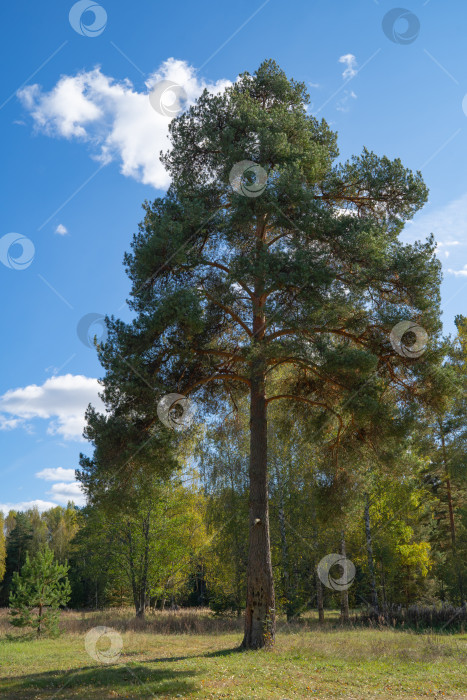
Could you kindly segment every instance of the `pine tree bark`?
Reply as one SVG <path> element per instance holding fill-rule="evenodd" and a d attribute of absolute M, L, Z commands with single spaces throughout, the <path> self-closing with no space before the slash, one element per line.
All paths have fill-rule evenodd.
<path fill-rule="evenodd" d="M 254 358 L 251 365 L 250 384 L 250 453 L 249 476 L 249 546 L 247 576 L 247 595 L 245 615 L 245 628 L 242 648 L 257 649 L 273 645 L 275 640 L 275 601 L 270 544 L 268 496 L 267 415 L 267 407 L 265 383 L 266 365 L 262 356 L 263 352 L 262 344 L 265 335 L 266 321 L 264 310 L 264 277 L 260 274 L 255 281 L 254 289 L 252 322 Z M 266 219 L 257 222 L 256 233 L 256 255 L 258 261 L 263 254 L 266 231 Z"/>
<path fill-rule="evenodd" d="M 370 501 L 369 494 L 365 493 L 365 503 L 364 514 L 366 538 L 367 556 L 370 581 L 372 606 L 377 613 L 379 612 L 379 604 L 376 586 L 375 571 L 371 536 L 370 515 Z"/>
<path fill-rule="evenodd" d="M 250 484 L 249 511 L 249 546 L 244 640 L 242 644 L 243 648 L 256 649 L 273 645 L 275 637 L 275 602 L 270 547 L 267 470 L 267 410 L 266 406 L 264 368 L 260 362 L 256 362 L 256 367 L 252 373 L 250 409 L 250 466 L 249 470 Z"/>

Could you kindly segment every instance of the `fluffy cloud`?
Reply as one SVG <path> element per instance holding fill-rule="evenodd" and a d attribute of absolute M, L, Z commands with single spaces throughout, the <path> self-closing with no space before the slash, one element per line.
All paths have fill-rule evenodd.
<path fill-rule="evenodd" d="M 50 496 L 61 505 L 66 505 L 69 501 L 73 501 L 76 505 L 80 506 L 85 505 L 86 499 L 78 482 L 72 483 L 59 482 L 53 484 L 51 488 L 46 494 Z"/>
<path fill-rule="evenodd" d="M 62 224 L 59 224 L 56 228 L 55 233 L 61 235 L 66 235 L 68 232 L 67 228 Z"/>
<path fill-rule="evenodd" d="M 467 276 L 467 264 L 460 270 L 448 269 L 447 272 L 454 275 L 455 276 Z"/>
<path fill-rule="evenodd" d="M 339 58 L 339 63 L 345 64 L 346 68 L 343 72 L 342 77 L 346 80 L 353 78 L 357 73 L 357 63 L 355 55 L 350 53 L 345 55 L 344 55 Z"/>
<path fill-rule="evenodd" d="M 60 467 L 56 468 L 46 468 L 35 474 L 36 477 L 47 481 L 55 481 L 46 495 L 54 499 L 49 501 L 40 499 L 11 503 L 0 504 L 0 510 L 7 514 L 10 510 L 23 511 L 36 507 L 42 512 L 58 505 L 66 506 L 69 501 L 73 501 L 76 506 L 83 506 L 86 502 L 86 498 L 82 491 L 81 486 L 75 479 L 75 474 L 74 469 L 65 469 Z"/>
<path fill-rule="evenodd" d="M 44 511 L 57 506 L 57 503 L 46 501 L 39 499 L 34 499 L 36 500 L 18 502 L 16 503 L 10 503 L 0 504 L 0 510 L 6 515 L 10 510 L 19 511 L 23 511 L 37 507 L 40 512 Z"/>
<path fill-rule="evenodd" d="M 63 76 L 48 93 L 38 84 L 27 86 L 18 92 L 19 99 L 32 116 L 36 129 L 53 137 L 76 139 L 89 143 L 94 158 L 105 164 L 116 159 L 121 164 L 121 173 L 144 183 L 163 189 L 169 185 L 169 177 L 159 160 L 160 152 L 168 149 L 168 127 L 170 119 L 155 111 L 149 101 L 148 93 L 154 85 L 163 80 L 171 81 L 182 87 L 186 96 L 186 105 L 192 104 L 205 88 L 212 92 L 222 91 L 230 82 L 225 80 L 209 83 L 198 77 L 194 68 L 184 61 L 171 58 L 166 61 L 146 81 L 148 92 L 137 92 L 129 80 L 117 81 L 101 72 L 100 68 L 68 76 Z"/>
<path fill-rule="evenodd" d="M 36 477 L 48 481 L 55 481 L 60 480 L 68 482 L 74 482 L 75 478 L 75 469 L 66 469 L 59 467 L 57 468 L 46 468 L 35 474 Z"/>
<path fill-rule="evenodd" d="M 34 418 L 49 420 L 48 433 L 54 435 L 61 435 L 64 439 L 75 440 L 81 440 L 84 426 L 84 414 L 88 404 L 92 403 L 98 410 L 103 411 L 104 406 L 98 396 L 100 388 L 97 379 L 76 375 L 67 374 L 49 378 L 40 386 L 33 384 L 23 388 L 11 389 L 0 397 L 0 415 L 4 414 L 4 426 L 0 420 L 0 428 L 15 428 Z"/>

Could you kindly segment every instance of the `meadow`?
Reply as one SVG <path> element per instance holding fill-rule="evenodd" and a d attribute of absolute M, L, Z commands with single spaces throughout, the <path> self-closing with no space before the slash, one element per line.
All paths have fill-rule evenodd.
<path fill-rule="evenodd" d="M 6 610 L 0 610 L 0 697 L 5 699 L 36 700 L 50 698 L 219 698 L 284 700 L 293 698 L 362 700 L 368 698 L 413 700 L 420 698 L 467 698 L 467 634 L 419 632 L 382 627 L 366 628 L 352 624 L 343 628 L 336 613 L 326 612 L 327 620 L 320 626 L 314 615 L 308 615 L 300 622 L 288 623 L 282 619 L 278 619 L 277 642 L 273 651 L 237 651 L 242 638 L 243 620 L 236 617 L 215 617 L 207 610 L 185 610 L 148 613 L 146 620 L 137 620 L 128 609 L 112 609 L 101 612 L 64 612 L 61 621 L 61 637 L 54 639 L 24 640 L 10 627 Z M 89 656 L 84 647 L 85 634 L 95 626 L 109 626 L 120 634 L 124 647 L 113 663 L 102 663 Z M 104 637 L 99 643 L 104 653 L 110 642 Z"/>

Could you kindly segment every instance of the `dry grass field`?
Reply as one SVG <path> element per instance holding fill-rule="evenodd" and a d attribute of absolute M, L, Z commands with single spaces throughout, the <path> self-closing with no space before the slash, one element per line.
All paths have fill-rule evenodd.
<path fill-rule="evenodd" d="M 58 639 L 24 640 L 18 638 L 18 632 L 8 625 L 7 610 L 0 611 L 0 695 L 1 699 L 92 698 L 219 698 L 285 700 L 294 698 L 360 700 L 369 698 L 414 700 L 420 698 L 467 698 L 467 634 L 432 635 L 387 629 L 341 628 L 336 614 L 328 614 L 328 620 L 321 629 L 313 615 L 294 625 L 279 620 L 276 646 L 273 651 L 238 652 L 243 620 L 235 618 L 215 618 L 207 610 L 150 613 L 145 621 L 135 620 L 130 610 L 113 609 L 105 612 L 67 612 L 62 615 L 62 635 Z M 110 664 L 89 656 L 85 648 L 86 632 L 97 626 L 111 627 L 123 646 Z M 96 656 L 105 654 L 110 642 L 105 636 L 96 645 Z"/>

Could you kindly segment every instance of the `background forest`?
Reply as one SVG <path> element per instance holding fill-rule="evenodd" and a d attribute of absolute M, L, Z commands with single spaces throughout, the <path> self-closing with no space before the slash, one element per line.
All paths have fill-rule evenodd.
<path fill-rule="evenodd" d="M 323 585 L 316 574 L 318 562 L 330 552 L 341 552 L 343 532 L 346 554 L 356 567 L 355 579 L 348 590 L 349 606 L 361 612 L 371 609 L 394 616 L 396 607 L 448 604 L 459 606 L 465 604 L 467 579 L 467 518 L 465 390 L 467 379 L 467 338 L 465 321 L 458 319 L 459 336 L 450 344 L 445 366 L 453 386 L 452 396 L 439 411 L 421 416 L 411 437 L 400 443 L 391 459 L 386 454 L 394 445 L 377 440 L 344 458 L 337 473 L 326 450 L 306 440 L 292 413 L 275 412 L 269 434 L 271 537 L 274 579 L 279 612 L 292 620 L 311 608 L 334 608 L 341 605 L 341 594 Z M 178 469 L 169 481 L 144 476 L 136 501 L 122 505 L 117 498 L 103 505 L 57 507 L 39 514 L 37 509 L 7 513 L 0 530 L 1 605 L 7 605 L 13 573 L 21 570 L 28 552 L 33 555 L 46 543 L 59 563 L 68 562 L 72 595 L 68 606 L 75 608 L 132 605 L 139 617 L 151 608 L 169 608 L 175 606 L 208 606 L 217 613 L 230 612 L 240 615 L 244 607 L 248 541 L 248 469 L 247 406 L 239 404 L 238 411 L 208 425 L 197 424 L 179 440 L 175 450 Z"/>

